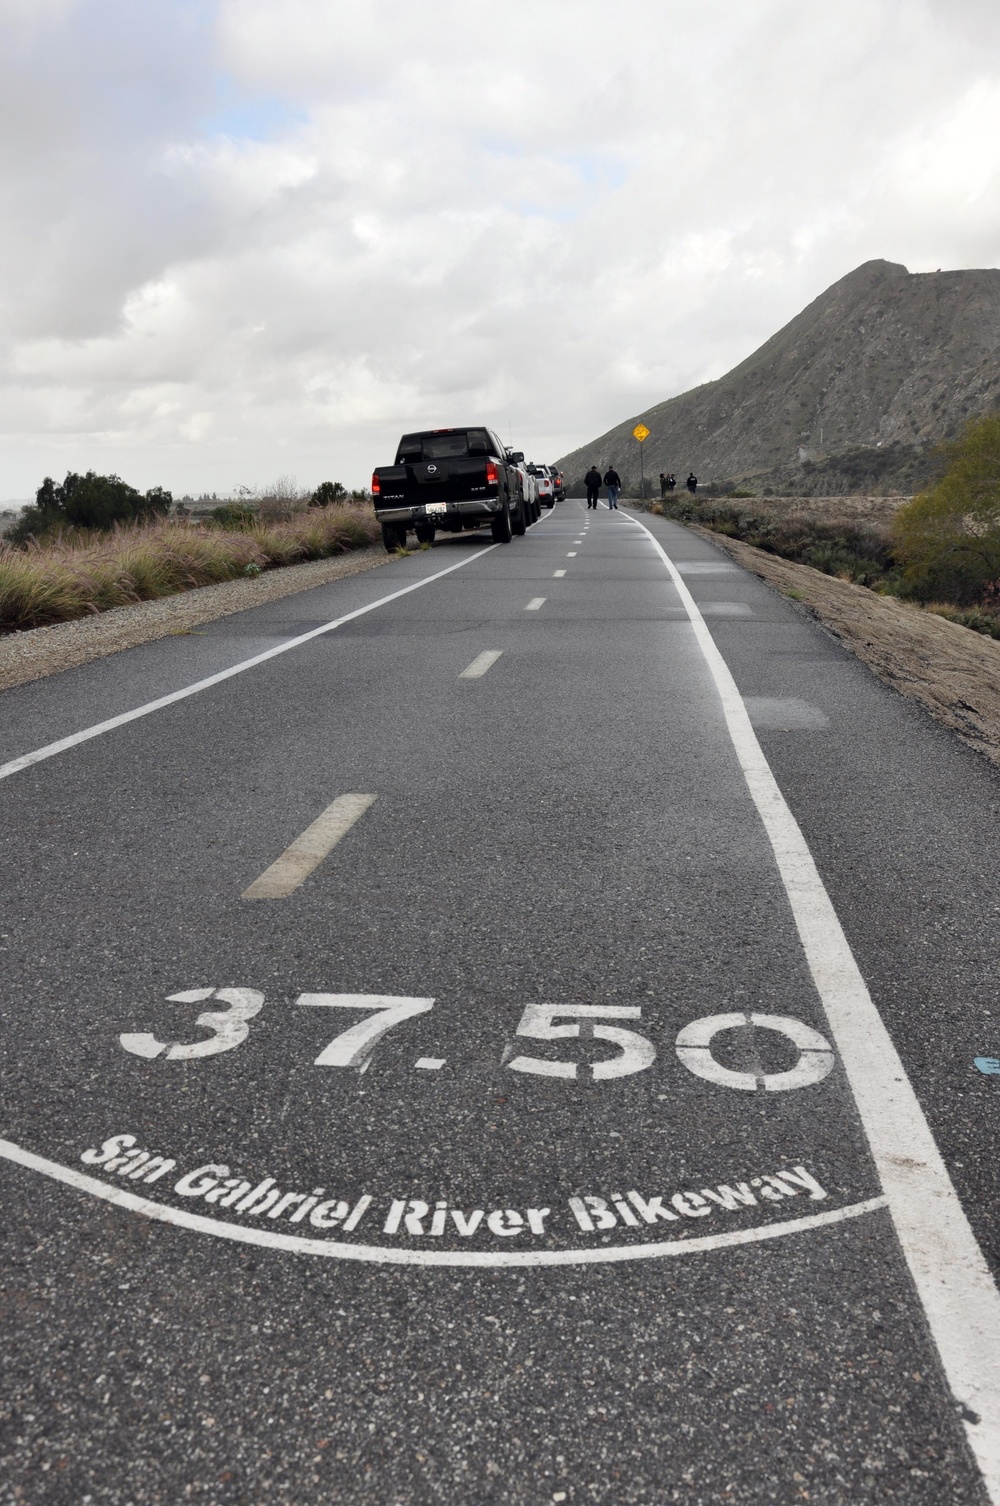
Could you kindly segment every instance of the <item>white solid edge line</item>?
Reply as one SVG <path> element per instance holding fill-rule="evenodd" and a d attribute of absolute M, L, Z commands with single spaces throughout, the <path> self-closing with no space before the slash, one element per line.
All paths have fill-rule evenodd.
<path fill-rule="evenodd" d="M 874 1004 L 806 842 L 761 749 L 733 677 L 678 570 L 650 529 L 640 523 L 662 558 L 686 610 L 721 699 L 729 734 L 752 798 L 767 832 L 809 967 L 863 1123 L 891 1216 L 952 1392 L 963 1410 L 966 1432 L 991 1497 L 1000 1506 L 1000 1296 L 891 1037 Z"/>
<path fill-rule="evenodd" d="M 289 1252 L 384 1264 L 450 1267 L 527 1267 L 613 1263 L 685 1255 L 750 1244 L 844 1222 L 885 1207 L 885 1197 L 877 1197 L 840 1208 L 777 1223 L 716 1235 L 586 1250 L 478 1252 L 436 1251 L 357 1244 L 280 1233 L 226 1222 L 153 1201 L 37 1155 L 0 1138 L 0 1157 L 119 1207 L 161 1222 L 230 1240 Z"/>
<path fill-rule="evenodd" d="M 258 665 L 276 657 L 429 584 L 479 559 L 501 545 L 490 544 L 477 552 L 425 578 L 386 595 L 366 605 L 228 668 L 117 716 L 113 717 L 0 765 L 0 780 L 80 744 L 221 683 Z"/>
<path fill-rule="evenodd" d="M 376 794 L 348 793 L 337 797 L 240 896 L 245 899 L 266 899 L 287 897 L 302 884 L 376 800 Z"/>

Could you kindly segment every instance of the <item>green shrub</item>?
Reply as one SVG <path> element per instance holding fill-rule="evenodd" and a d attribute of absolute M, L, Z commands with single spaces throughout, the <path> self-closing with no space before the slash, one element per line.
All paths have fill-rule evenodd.
<path fill-rule="evenodd" d="M 964 607 L 975 602 L 989 583 L 1000 577 L 1000 412 L 971 421 L 960 440 L 941 448 L 950 463 L 941 481 L 898 510 L 893 527 L 895 552 L 903 568 L 905 585 L 920 600 L 943 598 Z"/>
<path fill-rule="evenodd" d="M 309 507 L 325 507 L 348 500 L 348 490 L 339 482 L 324 481 L 317 488 L 311 497 L 309 503 Z"/>
<path fill-rule="evenodd" d="M 978 606 L 963 610 L 945 603 L 931 602 L 926 605 L 928 610 L 962 626 L 996 639 L 1000 639 L 1000 618 Z"/>
<path fill-rule="evenodd" d="M 224 528 L 244 529 L 252 525 L 256 518 L 255 510 L 245 503 L 241 502 L 228 502 L 211 510 L 209 515 L 215 524 Z"/>

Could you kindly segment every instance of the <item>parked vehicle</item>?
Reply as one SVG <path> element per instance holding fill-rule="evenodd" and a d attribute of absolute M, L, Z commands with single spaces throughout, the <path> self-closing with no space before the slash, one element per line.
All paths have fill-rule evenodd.
<path fill-rule="evenodd" d="M 561 501 L 565 499 L 564 475 L 558 468 L 551 466 L 547 468 L 553 484 L 553 495 L 555 501 Z"/>
<path fill-rule="evenodd" d="M 512 535 L 525 533 L 529 517 L 518 469 L 524 454 L 508 451 L 484 425 L 405 433 L 399 443 L 394 465 L 375 468 L 372 479 L 372 496 L 387 551 L 405 546 L 407 531 L 412 528 L 420 542 L 432 543 L 438 528 L 452 533 L 489 525 L 495 542 L 509 542 Z"/>
<path fill-rule="evenodd" d="M 547 466 L 532 463 L 527 467 L 535 477 L 538 493 L 539 503 L 551 509 L 554 505 L 555 499 L 553 483 Z"/>
<path fill-rule="evenodd" d="M 522 497 L 529 523 L 537 521 L 541 514 L 541 505 L 538 498 L 538 490 L 536 477 L 524 462 L 523 457 L 517 466 L 518 474 L 520 478 L 522 493 Z"/>

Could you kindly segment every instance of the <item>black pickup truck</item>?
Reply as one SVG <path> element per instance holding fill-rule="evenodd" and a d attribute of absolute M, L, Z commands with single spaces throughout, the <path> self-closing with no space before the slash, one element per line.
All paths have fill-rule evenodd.
<path fill-rule="evenodd" d="M 524 497 L 518 465 L 524 454 L 508 451 L 488 428 L 476 426 L 416 432 L 401 436 L 394 465 L 376 468 L 372 478 L 372 496 L 387 551 L 405 546 L 407 530 L 412 528 L 420 542 L 432 543 L 437 529 L 454 532 L 490 525 L 495 542 L 509 542 L 513 534 L 524 535 L 529 518 L 529 504 Z"/>

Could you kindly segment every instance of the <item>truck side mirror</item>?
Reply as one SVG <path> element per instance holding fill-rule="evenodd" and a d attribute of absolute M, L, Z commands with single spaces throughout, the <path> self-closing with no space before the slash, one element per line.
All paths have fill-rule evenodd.
<path fill-rule="evenodd" d="M 508 461 L 515 464 L 522 463 L 524 460 L 524 452 L 507 451 L 507 457 Z"/>

